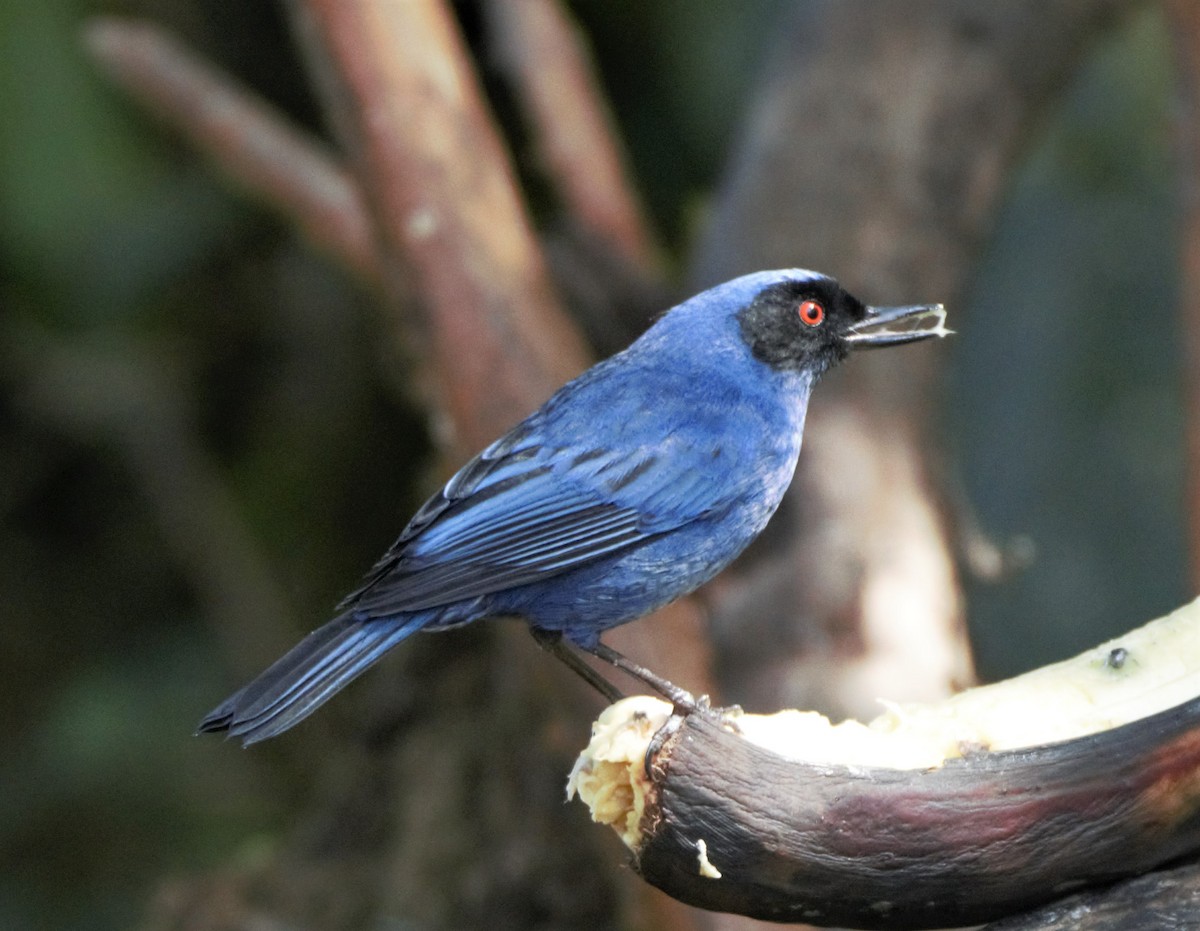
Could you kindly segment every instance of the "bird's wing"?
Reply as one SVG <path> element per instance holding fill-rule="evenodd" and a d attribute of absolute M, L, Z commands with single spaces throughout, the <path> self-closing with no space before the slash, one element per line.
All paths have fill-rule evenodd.
<path fill-rule="evenodd" d="M 552 447 L 540 442 L 535 430 L 522 425 L 465 465 L 415 516 L 401 536 L 344 605 L 357 614 L 374 617 L 441 606 L 532 582 L 631 546 L 711 512 L 722 504 L 697 462 L 712 458 L 711 452 L 692 449 L 637 448 L 618 451 L 595 446 Z"/>

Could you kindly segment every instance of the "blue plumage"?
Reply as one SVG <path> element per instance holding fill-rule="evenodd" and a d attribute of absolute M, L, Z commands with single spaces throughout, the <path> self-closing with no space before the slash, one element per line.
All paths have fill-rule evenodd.
<path fill-rule="evenodd" d="M 226 730 L 249 743 L 275 735 L 301 720 L 396 644 L 418 630 L 443 629 L 490 616 L 518 615 L 542 631 L 556 631 L 585 649 L 595 649 L 603 631 L 646 614 L 699 586 L 727 565 L 760 532 L 780 501 L 795 469 L 809 395 L 818 376 L 855 346 L 906 342 L 943 332 L 940 324 L 888 330 L 897 320 L 922 320 L 939 313 L 931 308 L 868 309 L 827 277 L 801 269 L 750 274 L 707 291 L 664 314 L 636 343 L 564 386 L 547 403 L 464 466 L 416 515 L 366 579 L 340 606 L 342 612 L 205 718 L 200 730 Z"/>

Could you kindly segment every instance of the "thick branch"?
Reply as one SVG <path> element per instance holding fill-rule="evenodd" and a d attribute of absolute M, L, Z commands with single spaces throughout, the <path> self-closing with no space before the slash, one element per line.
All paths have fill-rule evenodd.
<path fill-rule="evenodd" d="M 942 301 L 950 307 L 950 326 L 962 326 L 961 289 L 1002 187 L 1007 167 L 1040 107 L 1063 82 L 1091 36 L 1131 3 L 1120 0 L 1026 0 L 1001 4 L 978 0 L 884 4 L 846 0 L 799 14 L 781 34 L 743 128 L 707 233 L 692 270 L 699 285 L 754 268 L 800 265 L 835 274 L 865 298 L 890 301 Z M 776 546 L 742 562 L 744 589 L 729 589 L 713 613 L 724 686 L 744 704 L 805 704 L 844 714 L 866 713 L 880 694 L 914 698 L 951 691 L 972 676 L 953 550 L 935 494 L 927 426 L 940 347 L 872 358 L 825 384 L 808 420 L 799 475 L 772 524 Z"/>
<path fill-rule="evenodd" d="M 390 275 L 402 265 L 411 270 L 429 313 L 426 327 L 427 349 L 432 357 L 430 395 L 447 415 L 457 446 L 464 452 L 479 448 L 585 366 L 588 354 L 578 334 L 559 309 L 540 252 L 517 193 L 509 160 L 484 105 L 455 24 L 444 5 L 434 0 L 311 0 L 295 6 L 300 26 L 326 90 L 336 124 L 354 156 L 386 252 Z"/>

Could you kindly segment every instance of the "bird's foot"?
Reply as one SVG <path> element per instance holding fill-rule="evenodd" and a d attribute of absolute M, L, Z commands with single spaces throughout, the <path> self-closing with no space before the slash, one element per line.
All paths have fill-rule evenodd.
<path fill-rule="evenodd" d="M 640 681 L 671 703 L 677 715 L 701 714 L 718 721 L 721 725 L 736 732 L 738 726 L 727 716 L 730 711 L 741 711 L 736 705 L 731 708 L 713 707 L 709 695 L 696 696 L 604 644 L 598 642 L 592 647 L 582 648 L 604 662 L 608 663 Z M 611 704 L 627 696 L 584 661 L 560 631 L 531 627 L 531 633 L 538 645 L 559 659 L 594 688 Z"/>
<path fill-rule="evenodd" d="M 538 645 L 556 657 L 596 690 L 611 704 L 623 699 L 625 695 L 614 685 L 602 676 L 579 656 L 564 639 L 561 631 L 549 630 L 531 626 L 530 631 Z"/>
<path fill-rule="evenodd" d="M 620 669 L 648 686 L 672 703 L 677 714 L 709 713 L 710 703 L 707 694 L 698 699 L 689 692 L 642 666 L 630 660 L 622 654 L 598 641 L 594 646 L 586 649 L 598 658 Z"/>

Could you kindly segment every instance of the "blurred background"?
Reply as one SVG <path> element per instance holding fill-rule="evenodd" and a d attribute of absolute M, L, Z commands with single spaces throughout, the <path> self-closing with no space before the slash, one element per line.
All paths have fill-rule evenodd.
<path fill-rule="evenodd" d="M 283 9 L 273 3 L 45 0 L 0 6 L 0 681 L 0 928 L 118 929 L 136 925 L 165 880 L 268 855 L 320 776 L 282 763 L 274 746 L 234 754 L 191 736 L 197 719 L 291 636 L 315 626 L 388 544 L 433 485 L 433 445 L 400 357 L 380 345 L 381 310 L 362 286 L 302 242 L 289 226 L 230 188 L 208 164 L 101 78 L 82 47 L 81 26 L 96 13 L 138 14 L 164 25 L 315 133 L 326 134 Z M 1010 557 L 1001 576 L 963 572 L 967 615 L 980 678 L 994 679 L 1067 656 L 1188 600 L 1178 289 L 1178 173 L 1173 159 L 1176 68 L 1164 14 L 1151 2 L 1098 32 L 1022 147 L 966 286 L 933 395 L 941 481 L 967 527 Z M 802 5 L 773 0 L 570 3 L 590 43 L 637 181 L 676 280 L 705 221 L 782 17 Z M 494 85 L 476 3 L 456 7 L 490 90 Z M 940 294 L 900 294 L 894 300 L 939 300 Z"/>

